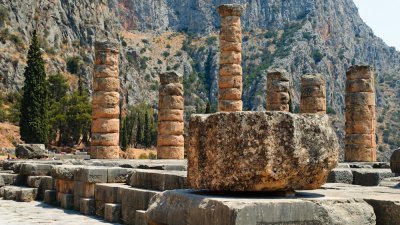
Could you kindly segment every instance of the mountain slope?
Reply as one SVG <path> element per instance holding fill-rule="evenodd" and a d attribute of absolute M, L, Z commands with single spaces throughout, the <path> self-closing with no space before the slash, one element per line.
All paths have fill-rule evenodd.
<path fill-rule="evenodd" d="M 150 0 L 146 1 L 138 0 L 45 0 L 41 1 L 27 0 L 0 0 L 0 4 L 7 12 L 4 24 L 0 26 L 0 69 L 1 83 L 0 87 L 4 90 L 17 89 L 21 87 L 26 53 L 31 31 L 36 28 L 42 33 L 48 73 L 62 72 L 68 76 L 73 87 L 79 75 L 85 77 L 89 87 L 91 78 L 93 63 L 93 52 L 92 45 L 94 40 L 109 37 L 118 38 L 121 42 L 121 66 L 122 94 L 128 95 L 129 104 L 146 101 L 156 105 L 158 82 L 158 74 L 168 69 L 175 69 L 185 75 L 185 92 L 186 114 L 204 111 L 207 100 L 215 106 L 217 94 L 219 18 L 215 8 L 222 3 L 245 3 L 246 9 L 242 17 L 243 31 L 244 104 L 247 110 L 262 110 L 265 103 L 265 70 L 272 67 L 285 68 L 290 72 L 293 86 L 295 110 L 298 108 L 300 78 L 302 74 L 319 72 L 327 77 L 327 102 L 330 112 L 336 112 L 333 121 L 339 135 L 343 137 L 343 126 L 345 71 L 350 66 L 357 63 L 371 64 L 377 69 L 376 78 L 379 151 L 386 152 L 380 156 L 384 159 L 387 155 L 387 151 L 400 146 L 400 141 L 396 138 L 399 134 L 400 110 L 396 107 L 400 102 L 399 86 L 400 54 L 395 49 L 388 46 L 363 22 L 354 3 L 350 0 L 234 0 L 230 1 L 216 0 Z M 78 57 L 80 61 L 78 71 L 73 74 L 68 71 L 67 64 L 72 57 Z"/>

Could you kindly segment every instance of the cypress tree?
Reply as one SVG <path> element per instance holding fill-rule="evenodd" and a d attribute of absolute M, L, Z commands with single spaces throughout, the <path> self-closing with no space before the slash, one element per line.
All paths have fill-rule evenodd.
<path fill-rule="evenodd" d="M 144 144 L 146 147 L 150 147 L 151 143 L 151 126 L 150 124 L 148 111 L 146 109 L 145 116 L 144 133 Z"/>
<path fill-rule="evenodd" d="M 20 129 L 21 139 L 27 143 L 41 143 L 48 144 L 48 133 L 49 129 L 48 118 L 48 86 L 47 84 L 44 63 L 36 31 L 34 31 L 33 34 L 30 48 L 28 54 L 28 59 L 27 66 L 24 73 L 25 80 L 23 90 L 23 97 L 21 102 Z"/>
<path fill-rule="evenodd" d="M 206 114 L 210 114 L 211 112 L 211 106 L 210 102 L 207 102 L 205 113 Z"/>
<path fill-rule="evenodd" d="M 121 143 L 121 148 L 124 150 L 126 150 L 128 146 L 128 141 L 127 122 L 127 118 L 124 118 L 122 122 L 122 126 Z"/>

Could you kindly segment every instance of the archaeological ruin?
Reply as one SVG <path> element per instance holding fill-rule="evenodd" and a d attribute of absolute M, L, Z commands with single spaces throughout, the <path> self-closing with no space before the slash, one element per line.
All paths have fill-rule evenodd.
<path fill-rule="evenodd" d="M 239 4 L 231 7 L 223 6 L 218 7 L 218 12 L 221 17 L 220 47 L 220 61 L 219 78 L 218 107 L 218 111 L 223 112 L 229 112 L 242 111 L 243 106 L 242 99 L 242 69 L 241 65 L 242 57 L 241 50 L 242 52 L 242 35 L 240 17 L 242 13 L 243 9 Z"/>
<path fill-rule="evenodd" d="M 326 84 L 325 77 L 320 74 L 311 74 L 302 76 L 301 81 L 301 88 L 300 109 L 300 113 L 309 113 L 326 114 Z"/>
<path fill-rule="evenodd" d="M 308 74 L 301 77 L 300 94 L 289 82 L 291 75 L 285 69 L 273 69 L 268 71 L 266 89 L 267 111 L 242 111 L 242 89 L 243 83 L 241 62 L 242 38 L 240 18 L 245 7 L 237 4 L 225 4 L 218 7 L 218 12 L 221 17 L 219 86 L 218 93 L 218 112 L 209 114 L 193 114 L 189 120 L 188 134 L 184 137 L 185 122 L 184 118 L 185 100 L 184 95 L 183 74 L 171 71 L 159 74 L 157 145 L 157 160 L 143 159 L 137 160 L 119 159 L 120 102 L 119 59 L 119 43 L 105 41 L 95 42 L 95 64 L 93 82 L 93 114 L 90 156 L 83 153 L 72 155 L 59 155 L 48 153 L 48 159 L 22 159 L 1 161 L 0 176 L 0 197 L 4 200 L 23 202 L 44 201 L 38 207 L 46 210 L 50 207 L 61 207 L 66 215 L 70 215 L 73 210 L 83 215 L 101 219 L 101 223 L 137 225 L 369 225 L 400 225 L 400 149 L 394 152 L 390 162 L 376 162 L 374 73 L 370 66 L 352 66 L 347 73 L 345 104 L 346 118 L 345 139 L 331 126 L 331 115 L 327 114 L 326 78 L 320 74 Z M 340 138 L 345 140 L 345 163 L 339 163 Z M 300 100 L 300 113 L 294 113 L 290 111 L 292 97 Z M 88 222 L 71 221 L 75 224 L 83 224 Z M 187 146 L 185 153 L 185 137 Z"/>
<path fill-rule="evenodd" d="M 266 92 L 267 97 L 266 101 L 267 103 L 266 107 L 267 111 L 280 111 L 289 112 L 290 106 L 289 107 L 290 101 L 290 90 L 289 75 L 287 71 L 279 69 L 275 69 L 273 70 L 269 70 L 267 76 L 267 94 Z"/>
<path fill-rule="evenodd" d="M 345 103 L 346 108 L 345 115 L 346 120 L 345 129 L 346 134 L 345 141 L 345 161 L 350 162 L 374 162 L 377 160 L 376 145 L 376 115 L 375 104 L 374 72 L 370 66 L 352 66 L 347 72 Z"/>
<path fill-rule="evenodd" d="M 158 110 L 159 108 L 158 119 L 157 155 L 157 159 L 184 159 L 184 116 L 183 118 L 184 103 L 183 86 L 182 84 L 183 76 L 175 72 L 167 72 L 160 75 L 159 101 Z"/>
<path fill-rule="evenodd" d="M 93 82 L 92 118 L 93 118 L 92 124 L 91 147 L 90 154 L 93 159 L 119 159 L 119 113 L 120 115 L 119 102 L 120 97 L 119 90 L 119 43 L 107 41 L 95 42 L 95 64 Z"/>

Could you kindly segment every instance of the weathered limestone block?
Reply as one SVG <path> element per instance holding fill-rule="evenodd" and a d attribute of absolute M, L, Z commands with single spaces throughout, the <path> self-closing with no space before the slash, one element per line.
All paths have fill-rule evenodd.
<path fill-rule="evenodd" d="M 325 183 L 330 170 L 336 167 L 339 153 L 338 141 L 335 133 L 329 124 L 328 116 L 313 114 L 306 114 L 298 115 L 281 112 L 239 112 L 235 113 L 220 113 L 208 115 L 193 115 L 190 122 L 190 138 L 188 156 L 188 181 L 189 187 L 197 189 L 225 190 L 234 191 L 286 191 L 304 189 L 316 189 Z"/>
<path fill-rule="evenodd" d="M 284 198 L 278 199 L 275 197 L 255 195 L 249 198 L 225 195 L 220 196 L 211 194 L 204 194 L 204 192 L 195 192 L 191 190 L 175 190 L 163 192 L 153 198 L 149 207 L 145 214 L 148 223 L 152 225 L 205 225 L 259 225 L 263 224 L 308 225 L 316 225 L 335 224 L 339 225 L 356 224 L 360 224 L 371 225 L 376 224 L 376 220 L 373 208 L 364 201 L 359 199 L 314 197 L 304 198 Z"/>
<path fill-rule="evenodd" d="M 108 175 L 106 176 L 108 177 L 107 179 L 108 183 L 125 183 L 129 174 L 133 171 L 133 169 L 117 167 L 112 167 L 114 168 L 108 168 L 107 171 Z"/>
<path fill-rule="evenodd" d="M 119 116 L 120 112 L 119 103 L 120 98 L 119 89 L 120 86 L 118 77 L 119 77 L 119 42 L 102 41 L 94 43 L 95 49 L 95 69 L 93 83 L 92 118 L 93 117 L 92 125 L 91 150 L 90 152 L 91 158 L 102 159 L 115 159 L 119 158 Z"/>
<path fill-rule="evenodd" d="M 119 157 L 120 146 L 91 146 L 90 153 L 91 157 L 95 156 L 95 158 L 100 159 L 118 159 Z"/>
<path fill-rule="evenodd" d="M 125 197 L 121 197 L 122 207 L 122 220 L 124 224 L 135 225 L 136 215 L 136 210 L 146 210 L 148 207 L 150 201 L 153 197 L 154 196 L 160 192 L 148 190 L 129 187 L 130 186 L 124 186 L 126 187 L 122 187 L 118 190 L 120 191 L 120 195 Z"/>
<path fill-rule="evenodd" d="M 352 171 L 354 176 L 353 183 L 354 185 L 369 186 L 378 186 L 383 179 L 393 177 L 396 175 L 393 173 L 388 169 L 356 169 Z"/>
<path fill-rule="evenodd" d="M 73 182 L 76 171 L 84 167 L 80 165 L 60 165 L 58 166 L 53 166 L 51 171 L 51 175 L 54 179 L 65 180 L 69 180 Z"/>
<path fill-rule="evenodd" d="M 149 170 L 134 170 L 130 175 L 127 181 L 127 183 L 133 187 L 161 191 L 175 189 L 182 189 L 187 188 L 186 175 L 188 174 L 184 171 L 171 171 Z"/>
<path fill-rule="evenodd" d="M 119 119 L 103 119 L 99 118 L 101 119 L 94 119 L 92 123 L 92 128 L 91 128 L 93 133 L 114 133 L 119 132 L 119 125 L 120 127 Z"/>
<path fill-rule="evenodd" d="M 97 91 L 114 92 L 118 92 L 120 88 L 120 83 L 119 79 L 115 78 L 111 78 L 109 77 L 107 78 L 94 78 L 93 81 L 93 90 L 97 92 Z"/>
<path fill-rule="evenodd" d="M 341 183 L 352 184 L 353 182 L 353 174 L 351 170 L 350 169 L 342 168 L 335 168 L 337 169 L 333 169 L 329 174 L 327 181 L 327 183 Z"/>
<path fill-rule="evenodd" d="M 19 188 L 21 189 L 17 191 L 16 196 L 16 201 L 25 202 L 30 202 L 36 200 L 37 195 L 38 191 L 38 189 L 36 188 Z"/>
<path fill-rule="evenodd" d="M 91 198 L 80 198 L 80 212 L 85 215 L 95 215 L 95 199 Z"/>
<path fill-rule="evenodd" d="M 286 70 L 278 69 L 268 70 L 267 81 L 267 98 L 266 100 L 267 104 L 266 109 L 269 111 L 280 111 L 289 112 L 290 96 L 290 92 L 289 75 Z"/>
<path fill-rule="evenodd" d="M 346 109 L 345 116 L 346 120 L 345 127 L 346 134 L 345 141 L 345 161 L 368 162 L 373 162 L 377 160 L 376 145 L 376 121 L 374 77 L 374 73 L 371 67 L 367 66 L 353 66 L 347 71 L 346 92 L 345 101 Z"/>
<path fill-rule="evenodd" d="M 85 183 L 107 183 L 108 174 L 108 170 L 107 167 L 96 167 L 90 166 L 92 167 L 87 167 L 81 168 L 75 171 L 75 181 L 79 181 Z"/>
<path fill-rule="evenodd" d="M 400 174 L 400 149 L 399 149 L 395 151 L 394 151 L 390 159 L 390 167 L 393 173 Z"/>
<path fill-rule="evenodd" d="M 47 157 L 47 152 L 44 144 L 22 144 L 18 145 L 15 151 L 15 154 L 17 158 L 28 159 L 38 159 Z"/>
<path fill-rule="evenodd" d="M 119 222 L 121 219 L 121 204 L 106 203 L 104 209 L 104 219 L 109 222 Z"/>
<path fill-rule="evenodd" d="M 60 203 L 61 207 L 65 209 L 72 210 L 74 207 L 74 195 L 72 194 L 63 194 L 61 195 L 61 199 Z"/>
<path fill-rule="evenodd" d="M 244 8 L 240 5 L 226 4 L 218 7 L 218 12 L 221 17 L 220 44 L 220 63 L 219 80 L 218 103 L 218 111 L 226 112 L 237 111 L 242 111 L 243 104 L 242 103 L 242 69 L 241 65 L 242 57 L 242 35 L 240 17 Z"/>
<path fill-rule="evenodd" d="M 22 163 L 20 169 L 19 173 L 20 175 L 31 176 L 46 176 L 50 174 L 52 167 L 52 165 L 50 164 L 46 164 L 28 163 Z"/>
<path fill-rule="evenodd" d="M 320 74 L 310 74 L 302 76 L 301 82 L 302 86 L 301 89 L 300 112 L 303 113 L 311 113 L 326 114 L 326 84 L 325 77 Z"/>
<path fill-rule="evenodd" d="M 157 157 L 160 159 L 184 159 L 184 148 L 179 148 L 184 145 L 184 121 L 183 117 L 184 101 L 182 79 L 183 79 L 182 75 L 175 72 L 169 72 L 160 74 L 160 81 L 161 85 L 159 89 L 159 108 L 158 127 L 157 150 Z"/>
<path fill-rule="evenodd" d="M 92 133 L 92 140 L 91 144 L 95 146 L 118 146 L 119 144 L 119 133 Z"/>
<path fill-rule="evenodd" d="M 44 202 L 48 204 L 56 204 L 57 202 L 57 192 L 54 190 L 45 190 L 44 195 Z"/>

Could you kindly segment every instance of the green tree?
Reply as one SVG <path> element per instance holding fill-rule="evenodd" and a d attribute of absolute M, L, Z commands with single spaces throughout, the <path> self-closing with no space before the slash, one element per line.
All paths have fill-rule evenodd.
<path fill-rule="evenodd" d="M 206 109 L 205 110 L 205 114 L 210 114 L 211 112 L 211 106 L 210 102 L 207 102 Z"/>
<path fill-rule="evenodd" d="M 69 87 L 67 80 L 62 74 L 58 73 L 59 74 L 51 75 L 50 75 L 48 79 L 49 87 L 49 97 L 51 101 L 60 102 L 63 97 L 67 94 Z"/>
<path fill-rule="evenodd" d="M 146 109 L 145 115 L 144 132 L 144 143 L 145 147 L 150 147 L 151 145 L 151 122 L 148 120 L 150 120 L 149 115 L 149 113 Z"/>
<path fill-rule="evenodd" d="M 121 142 L 121 147 L 124 151 L 125 150 L 128 148 L 128 137 L 127 124 L 127 120 L 128 119 L 124 118 L 122 120 L 122 125 Z"/>
<path fill-rule="evenodd" d="M 21 103 L 20 128 L 21 139 L 28 143 L 41 143 L 48 144 L 48 130 L 49 126 L 48 121 L 48 86 L 47 84 L 44 63 L 36 31 L 34 31 L 33 34 L 30 48 L 28 54 L 28 59 L 27 66 L 24 73 L 25 80 L 23 90 L 23 95 Z"/>

